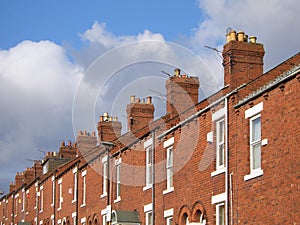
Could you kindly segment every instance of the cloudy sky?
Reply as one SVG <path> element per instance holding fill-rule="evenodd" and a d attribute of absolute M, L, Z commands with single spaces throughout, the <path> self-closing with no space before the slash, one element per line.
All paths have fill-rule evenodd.
<path fill-rule="evenodd" d="M 179 66 L 176 60 L 162 61 L 167 56 L 173 57 L 176 52 L 170 45 L 158 47 L 162 43 L 174 43 L 197 56 L 213 76 L 216 88 L 222 87 L 222 69 L 220 56 L 216 52 L 203 47 L 208 46 L 221 50 L 225 40 L 226 29 L 230 27 L 238 31 L 242 30 L 251 35 L 257 36 L 259 42 L 265 45 L 265 72 L 269 69 L 298 52 L 300 48 L 299 38 L 300 34 L 300 6 L 296 0 L 246 0 L 242 1 L 234 0 L 155 0 L 149 1 L 137 0 L 117 1 L 87 0 L 89 1 L 59 0 L 44 1 L 32 0 L 0 1 L 0 100 L 1 104 L 0 119 L 0 190 L 7 192 L 10 182 L 14 181 L 15 173 L 31 166 L 34 159 L 42 159 L 46 151 L 57 151 L 61 141 L 74 140 L 73 127 L 73 103 L 78 95 L 78 90 L 85 93 L 84 100 L 98 96 L 92 117 L 96 118 L 106 110 L 121 118 L 127 117 L 124 108 L 118 106 L 122 95 L 129 100 L 129 95 L 136 93 L 143 96 L 154 94 L 157 103 L 164 101 L 164 81 L 166 77 L 161 70 L 171 73 L 175 66 Z M 153 55 L 159 55 L 157 62 L 132 63 L 125 64 L 112 74 L 105 74 L 105 69 L 94 66 L 108 60 L 112 64 L 118 54 L 117 61 L 127 56 L 138 59 L 152 59 Z M 144 41 L 155 41 L 159 43 L 148 51 L 136 43 L 123 55 L 114 50 L 121 46 Z M 191 75 L 200 76 L 201 85 L 205 86 L 206 78 L 196 73 Z M 92 73 L 85 84 L 85 88 L 80 89 L 88 73 Z M 92 85 L 96 74 L 102 79 L 97 79 L 98 85 Z M 156 117 L 164 111 L 157 109 Z M 187 71 L 194 71 L 186 67 Z"/>

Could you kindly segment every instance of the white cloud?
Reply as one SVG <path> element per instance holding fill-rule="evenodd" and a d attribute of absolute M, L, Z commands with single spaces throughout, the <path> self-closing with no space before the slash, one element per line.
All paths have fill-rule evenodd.
<path fill-rule="evenodd" d="M 27 161 L 26 159 L 39 159 L 43 158 L 43 154 L 37 150 L 48 151 L 57 151 L 61 140 L 67 138 L 67 140 L 73 139 L 72 132 L 72 101 L 77 84 L 82 75 L 81 69 L 71 63 L 62 47 L 49 41 L 31 42 L 33 41 L 24 41 L 13 48 L 0 51 L 0 97 L 1 107 L 0 118 L 0 171 L 8 171 L 10 178 L 14 176 L 15 172 L 24 170 L 26 166 L 31 166 L 32 162 Z M 6 190 L 8 187 L 8 181 L 4 187 L 0 188 Z M 3 172 L 0 180 L 6 179 Z"/>
<path fill-rule="evenodd" d="M 193 45 L 199 47 L 199 46 L 208 45 L 213 47 L 217 47 L 222 51 L 222 44 L 220 40 L 225 41 L 225 34 L 226 28 L 231 27 L 238 31 L 243 30 L 250 36 L 257 36 L 259 42 L 264 44 L 266 53 L 265 58 L 265 69 L 267 70 L 278 64 L 282 61 L 288 58 L 299 51 L 300 44 L 298 38 L 300 34 L 299 26 L 300 16 L 299 12 L 300 8 L 300 5 L 293 0 L 282 1 L 278 0 L 269 0 L 265 1 L 257 0 L 247 0 L 243 1 L 233 0 L 199 0 L 199 6 L 203 13 L 205 13 L 205 18 L 204 22 L 200 23 L 194 34 L 191 38 Z"/>
<path fill-rule="evenodd" d="M 105 23 L 100 23 L 96 21 L 93 25 L 92 28 L 87 30 L 87 31 L 80 35 L 82 39 L 91 43 L 97 43 L 104 46 L 106 48 L 110 48 L 118 46 L 122 44 L 124 44 L 139 41 L 147 41 L 151 40 L 164 41 L 164 37 L 160 34 L 156 33 L 157 34 L 154 34 L 148 30 L 145 30 L 144 32 L 137 35 L 122 35 L 118 36 L 108 31 L 107 31 Z"/>

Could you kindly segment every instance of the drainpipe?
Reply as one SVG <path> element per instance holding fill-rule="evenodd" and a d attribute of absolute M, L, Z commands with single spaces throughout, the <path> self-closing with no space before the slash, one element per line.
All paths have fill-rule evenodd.
<path fill-rule="evenodd" d="M 152 133 L 152 150 L 151 154 L 152 152 L 151 158 L 152 156 L 152 225 L 156 224 L 155 223 L 155 152 L 154 154 L 155 150 L 155 130 L 153 130 Z"/>
<path fill-rule="evenodd" d="M 228 164 L 229 151 L 228 144 L 229 140 L 228 133 L 229 135 L 228 122 L 228 96 L 226 96 L 224 100 L 225 102 L 225 132 L 226 136 L 225 141 L 225 161 L 225 193 L 226 198 L 225 205 L 226 210 L 225 217 L 226 225 L 230 224 L 229 223 L 229 213 L 228 208 L 229 210 L 228 197 L 228 169 L 229 165 Z"/>
<path fill-rule="evenodd" d="M 79 203 L 78 196 L 79 190 L 78 192 L 79 186 L 79 181 L 78 183 L 79 175 L 79 171 L 78 169 L 80 161 L 79 160 L 76 166 L 77 170 L 76 175 L 76 211 L 75 209 L 76 213 L 76 225 L 78 225 L 79 221 Z"/>

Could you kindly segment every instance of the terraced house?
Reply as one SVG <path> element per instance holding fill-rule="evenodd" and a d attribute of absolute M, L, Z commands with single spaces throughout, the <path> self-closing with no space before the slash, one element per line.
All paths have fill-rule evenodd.
<path fill-rule="evenodd" d="M 112 117 L 107 113 L 100 117 L 98 124 L 98 135 L 80 130 L 75 143 L 62 143 L 58 152 L 49 152 L 42 162 L 36 161 L 33 167 L 16 174 L 15 182 L 10 184 L 10 192 L 1 198 L 0 213 L 1 225 L 29 224 L 36 225 L 101 225 L 108 224 L 147 225 L 156 224 L 169 225 L 174 224 L 181 225 L 192 224 L 196 225 L 251 224 L 299 224 L 300 180 L 300 119 L 300 53 L 294 55 L 267 72 L 263 72 L 264 47 L 253 37 L 248 38 L 243 32 L 230 31 L 227 35 L 227 41 L 223 48 L 224 88 L 208 98 L 198 102 L 198 95 L 201 79 L 182 74 L 178 68 L 166 82 L 167 103 L 165 115 L 154 121 L 154 107 L 151 97 L 142 100 L 132 95 L 127 106 L 128 132 L 121 134 L 121 124 L 116 117 Z"/>

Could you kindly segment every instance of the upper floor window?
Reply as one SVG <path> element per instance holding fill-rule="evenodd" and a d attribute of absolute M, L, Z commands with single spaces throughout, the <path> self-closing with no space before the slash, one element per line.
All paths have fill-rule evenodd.
<path fill-rule="evenodd" d="M 44 202 L 44 190 L 42 185 L 40 188 L 40 212 L 44 211 L 43 210 Z"/>
<path fill-rule="evenodd" d="M 58 198 L 58 205 L 59 205 L 58 209 L 59 211 L 62 207 L 63 198 L 62 193 L 62 179 L 59 179 L 58 182 L 59 187 L 58 190 L 59 191 Z"/>
<path fill-rule="evenodd" d="M 152 184 L 152 167 L 153 163 L 152 154 L 152 147 L 150 146 L 146 148 L 146 186 L 148 186 Z"/>
<path fill-rule="evenodd" d="M 102 193 L 101 197 L 107 196 L 107 192 L 108 178 L 108 169 L 107 156 L 106 156 L 102 158 L 102 170 L 103 174 L 101 175 L 103 175 L 102 188 Z"/>
<path fill-rule="evenodd" d="M 225 126 L 224 117 L 216 122 L 216 168 L 217 170 L 220 169 L 224 168 L 225 162 Z"/>
<path fill-rule="evenodd" d="M 77 168 L 76 166 L 73 170 L 73 191 L 74 189 L 73 194 L 73 201 L 71 202 L 76 202 L 77 198 Z"/>
<path fill-rule="evenodd" d="M 260 103 L 245 111 L 245 118 L 249 118 L 250 136 L 249 134 L 250 152 L 250 174 L 244 176 L 244 180 L 248 180 L 254 178 L 263 174 L 263 170 L 261 168 L 261 147 L 262 143 L 261 136 L 261 115 L 260 113 L 263 109 L 263 102 Z"/>
<path fill-rule="evenodd" d="M 167 189 L 171 189 L 173 186 L 173 146 L 167 148 L 167 158 L 166 162 L 167 176 Z"/>
<path fill-rule="evenodd" d="M 174 141 L 174 137 L 171 138 L 164 142 L 164 147 L 166 150 L 166 176 L 167 186 L 166 190 L 163 191 L 163 194 L 166 194 L 171 192 L 174 190 L 173 181 L 173 169 L 174 157 L 173 155 L 174 151 L 173 147 Z"/>
<path fill-rule="evenodd" d="M 87 172 L 88 171 L 84 170 L 81 175 L 82 175 L 82 203 L 81 207 L 85 206 L 86 204 L 86 176 Z"/>
<path fill-rule="evenodd" d="M 121 199 L 121 158 L 120 158 L 115 162 L 116 170 L 116 197 L 115 202 L 120 201 Z"/>
<path fill-rule="evenodd" d="M 251 171 L 262 168 L 261 167 L 261 118 L 260 114 L 258 114 L 250 119 L 250 167 Z"/>

